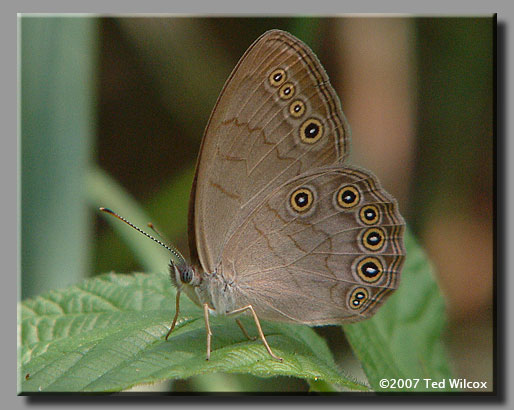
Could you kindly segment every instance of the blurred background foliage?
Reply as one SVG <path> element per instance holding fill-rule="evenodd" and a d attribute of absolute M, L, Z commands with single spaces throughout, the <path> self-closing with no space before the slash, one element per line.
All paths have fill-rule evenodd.
<path fill-rule="evenodd" d="M 110 206 L 143 228 L 150 220 L 187 256 L 187 205 L 196 158 L 206 122 L 225 80 L 247 47 L 267 29 L 278 28 L 291 32 L 310 45 L 324 65 L 339 96 L 352 129 L 352 161 L 377 173 L 386 189 L 398 199 L 401 210 L 437 268 L 439 282 L 447 301 L 450 321 L 444 338 L 457 376 L 492 382 L 493 338 L 493 90 L 495 20 L 491 17 L 455 18 L 276 18 L 112 17 L 108 18 L 24 16 L 20 18 L 21 130 L 21 298 L 25 298 L 53 288 L 61 288 L 96 273 L 167 269 L 167 254 L 121 224 L 111 225 L 125 237 L 125 243 L 97 211 L 98 206 Z M 175 383 L 175 391 L 234 389 L 295 391 L 309 389 L 305 383 L 293 379 L 265 380 L 231 375 L 224 378 L 205 376 Z M 338 326 L 317 329 L 327 338 L 341 367 L 358 367 Z M 152 262 L 144 264 L 126 241 L 138 242 L 139 252 L 153 253 Z"/>

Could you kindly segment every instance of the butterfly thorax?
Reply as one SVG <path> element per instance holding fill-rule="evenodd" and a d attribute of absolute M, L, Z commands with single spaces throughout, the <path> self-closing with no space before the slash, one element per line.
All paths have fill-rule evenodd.
<path fill-rule="evenodd" d="M 236 309 L 234 297 L 234 285 L 233 281 L 224 277 L 221 266 L 213 272 L 208 273 L 204 270 L 196 266 L 190 264 L 183 260 L 182 263 L 170 263 L 170 275 L 172 282 L 178 290 L 185 293 L 193 302 L 199 306 L 207 304 L 212 311 L 222 315 Z"/>
<path fill-rule="evenodd" d="M 199 300 L 203 303 L 207 303 L 212 310 L 218 314 L 223 314 L 232 311 L 238 307 L 235 303 L 234 293 L 235 289 L 233 282 L 225 279 L 223 275 L 216 271 L 208 274 L 206 273 L 202 274 L 202 280 L 200 285 L 195 288 L 195 292 Z"/>

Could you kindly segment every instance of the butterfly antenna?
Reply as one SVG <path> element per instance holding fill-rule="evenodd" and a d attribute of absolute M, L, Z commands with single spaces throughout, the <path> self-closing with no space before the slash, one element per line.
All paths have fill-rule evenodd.
<path fill-rule="evenodd" d="M 176 248 L 172 246 L 174 245 L 170 245 L 169 246 L 170 242 L 166 237 L 166 236 L 161 233 L 155 226 L 153 223 L 150 222 L 146 225 L 151 229 L 152 229 L 157 236 L 165 243 L 169 245 L 168 246 L 176 250 Z M 180 261 L 185 263 L 185 259 L 182 257 L 180 257 Z M 175 262 L 171 261 L 172 264 L 175 264 L 173 263 Z M 177 253 L 180 254 L 178 251 L 177 249 Z"/>
<path fill-rule="evenodd" d="M 115 217 L 128 225 L 144 235 L 165 248 L 171 252 L 178 260 L 178 264 L 186 264 L 186 261 L 177 249 L 171 245 L 168 245 L 152 236 L 133 224 L 129 221 L 115 212 L 108 208 L 100 207 L 100 211 L 107 213 Z M 147 224 L 156 232 L 156 234 L 162 237 L 158 231 L 154 227 L 152 223 Z M 173 260 L 172 263 L 176 263 Z"/>
<path fill-rule="evenodd" d="M 148 227 L 154 231 L 154 232 L 163 242 L 168 243 L 169 243 L 169 240 L 155 227 L 153 223 L 149 222 L 147 225 Z"/>

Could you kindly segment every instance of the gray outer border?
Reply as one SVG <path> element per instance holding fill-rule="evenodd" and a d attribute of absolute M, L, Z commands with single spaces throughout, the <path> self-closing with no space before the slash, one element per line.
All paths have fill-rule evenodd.
<path fill-rule="evenodd" d="M 498 130 L 500 134 L 497 145 L 498 153 L 498 216 L 500 228 L 497 245 L 504 237 L 508 246 L 497 246 L 506 256 L 498 261 L 497 269 L 500 274 L 505 269 L 505 277 L 501 283 L 503 289 L 497 294 L 504 299 L 498 304 L 499 326 L 505 325 L 498 342 L 498 353 L 504 353 L 506 357 L 500 358 L 505 367 L 498 378 L 504 390 L 503 394 L 496 403 L 505 406 L 513 403 L 512 396 L 509 391 L 513 384 L 509 376 L 514 363 L 508 347 L 513 345 L 512 325 L 513 304 L 504 296 L 514 291 L 511 272 L 504 268 L 514 265 L 512 244 L 506 233 L 514 231 L 513 219 L 506 211 L 514 209 L 513 184 L 514 167 L 509 159 L 514 158 L 514 145 L 509 137 L 509 119 L 514 117 L 509 101 L 513 94 L 513 87 L 507 76 L 512 67 L 511 31 L 509 26 L 512 21 L 514 3 L 505 1 L 470 1 L 465 3 L 444 1 L 415 3 L 408 1 L 391 0 L 385 3 L 376 1 L 356 1 L 346 2 L 337 8 L 334 0 L 318 0 L 314 3 L 293 1 L 261 0 L 252 4 L 242 4 L 234 0 L 210 2 L 206 0 L 182 2 L 174 5 L 168 1 L 125 2 L 121 3 L 92 0 L 86 4 L 82 2 L 72 3 L 61 0 L 41 2 L 22 1 L 2 5 L 2 41 L 5 45 L 2 50 L 6 49 L 2 91 L 5 134 L 2 139 L 1 178 L 4 201 L 2 211 L 7 229 L 3 229 L 2 257 L 2 261 L 7 261 L 4 278 L 9 284 L 2 286 L 2 292 L 10 294 L 1 298 L 3 316 L 9 318 L 2 322 L 7 329 L 13 329 L 14 314 L 12 310 L 15 305 L 13 288 L 18 288 L 18 278 L 11 272 L 18 272 L 18 247 L 19 195 L 17 187 L 20 173 L 18 156 L 19 138 L 13 138 L 18 132 L 18 112 L 18 81 L 17 64 L 8 63 L 17 55 L 17 13 L 54 13 L 59 10 L 74 13 L 124 14 L 135 13 L 171 13 L 214 15 L 256 14 L 261 16 L 270 14 L 293 15 L 317 15 L 332 16 L 344 13 L 372 13 L 383 12 L 422 15 L 469 15 L 498 13 L 498 22 L 504 37 L 498 39 L 498 49 L 507 55 L 499 58 L 499 83 Z M 42 397 L 49 400 L 33 400 L 28 397 L 16 397 L 16 356 L 13 352 L 13 339 L 2 338 L 2 379 L 3 401 L 7 408 L 14 409 L 24 408 L 34 405 L 45 407 L 80 404 L 81 408 L 108 408 L 111 402 L 108 398 L 76 396 L 71 401 L 65 397 Z M 302 403 L 315 406 L 319 400 L 303 398 L 299 401 L 291 397 L 253 398 L 254 405 L 243 397 L 239 400 L 218 400 L 212 397 L 181 398 L 163 396 L 157 399 L 125 396 L 119 405 L 145 406 L 159 404 L 161 408 L 189 403 L 199 406 L 207 404 L 211 407 L 225 406 L 229 403 L 255 406 L 265 405 L 296 406 Z M 420 402 L 439 407 L 444 403 L 467 407 L 474 401 L 483 404 L 493 401 L 468 396 L 462 400 L 420 398 L 412 397 L 406 401 L 411 405 Z M 370 401 L 365 398 L 347 397 L 343 399 L 327 398 L 323 400 L 327 405 L 338 407 L 345 403 L 359 402 L 366 405 L 378 404 L 382 406 L 404 401 L 400 398 L 383 397 Z M 13 178 L 15 168 L 17 179 Z M 502 219 L 502 209 L 506 219 Z"/>

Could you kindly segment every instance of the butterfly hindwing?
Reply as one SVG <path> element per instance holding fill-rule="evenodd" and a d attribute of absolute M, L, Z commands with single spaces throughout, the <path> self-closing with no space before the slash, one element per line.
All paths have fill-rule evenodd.
<path fill-rule="evenodd" d="M 243 303 L 252 304 L 261 318 L 280 321 L 295 321 L 312 324 L 337 323 L 362 319 L 372 314 L 398 284 L 405 253 L 403 241 L 404 222 L 398 211 L 396 203 L 380 186 L 375 177 L 369 172 L 353 168 L 336 166 L 315 169 L 284 184 L 266 197 L 229 240 L 223 253 L 221 267 L 224 276 L 233 280 L 236 291 Z"/>

